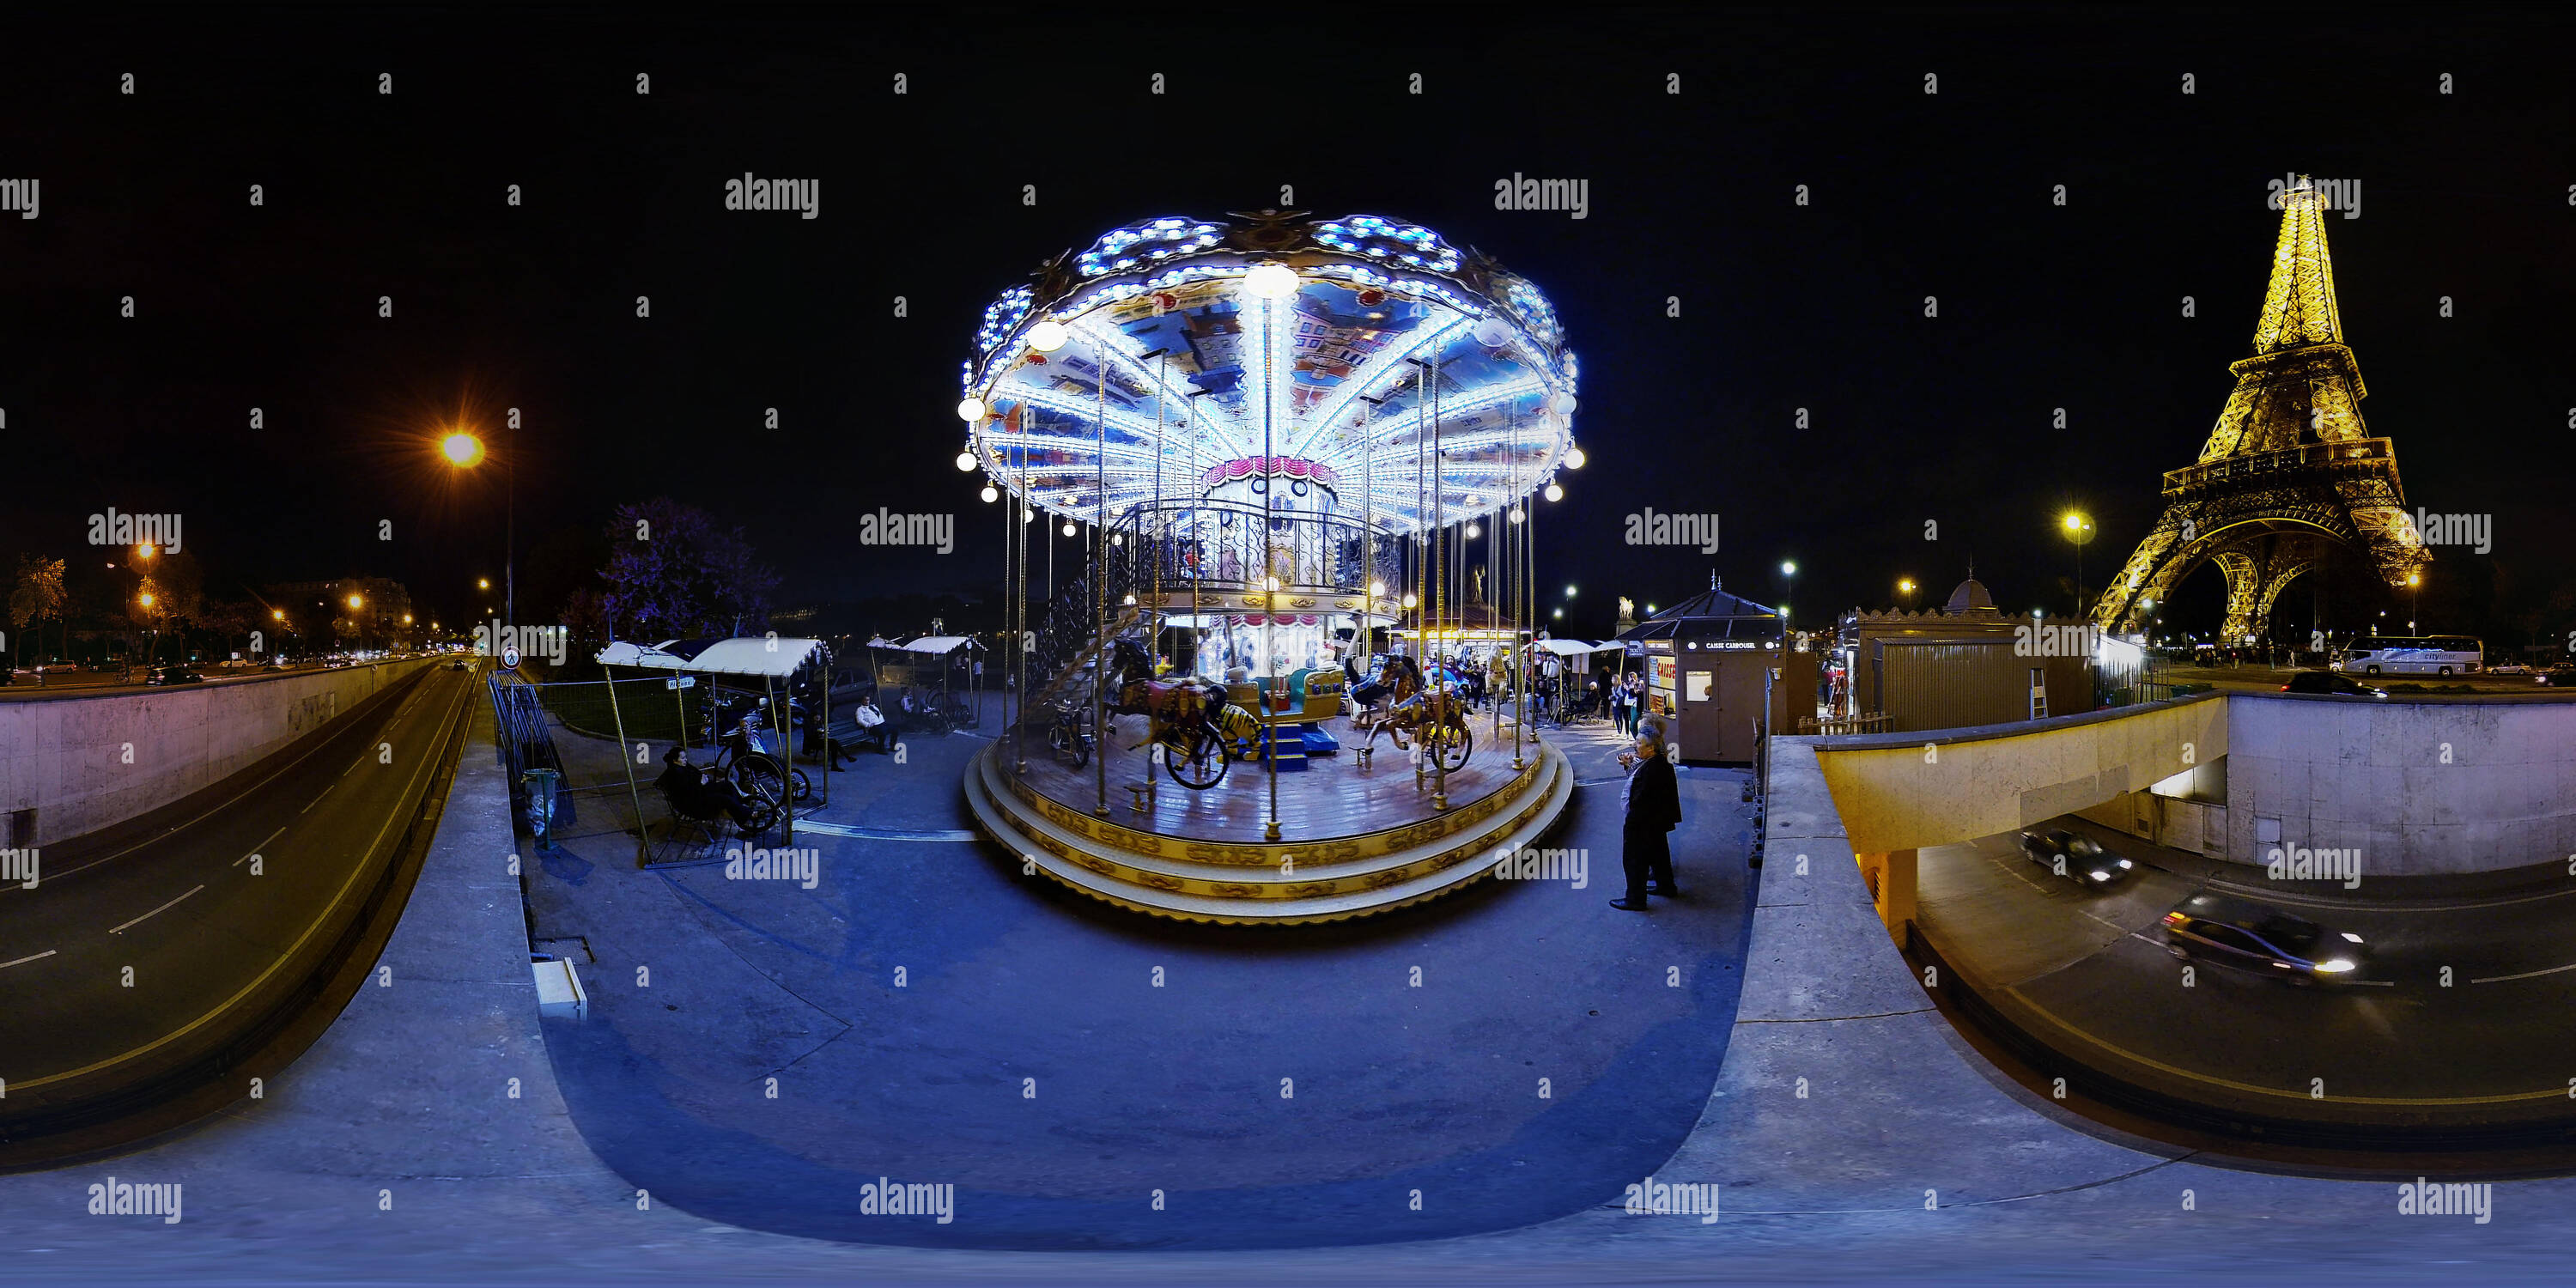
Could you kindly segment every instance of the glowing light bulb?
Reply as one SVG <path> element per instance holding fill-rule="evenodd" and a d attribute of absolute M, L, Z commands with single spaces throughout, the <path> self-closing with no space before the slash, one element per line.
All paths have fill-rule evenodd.
<path fill-rule="evenodd" d="M 981 500 L 986 503 L 992 503 L 998 500 L 999 493 L 997 488 L 990 484 L 986 484 L 980 491 Z"/>
<path fill-rule="evenodd" d="M 1050 353 L 1062 348 L 1069 338 L 1069 331 L 1061 324 L 1050 318 L 1037 323 L 1029 329 L 1025 336 L 1026 347 L 1038 353 Z"/>
<path fill-rule="evenodd" d="M 1525 509 L 1515 506 L 1510 512 L 1510 522 L 1516 525 L 1522 523 L 1525 517 Z"/>
<path fill-rule="evenodd" d="M 1577 408 L 1579 402 L 1571 393 L 1561 392 L 1552 397 L 1549 404 L 1551 410 L 1562 416 L 1571 416 Z"/>
<path fill-rule="evenodd" d="M 961 450 L 954 461 L 956 468 L 963 472 L 970 472 L 976 468 L 976 458 L 971 450 Z"/>
<path fill-rule="evenodd" d="M 1402 597 L 1401 606 L 1407 609 L 1411 609 L 1417 606 L 1418 600 L 1416 595 L 1408 592 Z"/>
<path fill-rule="evenodd" d="M 981 399 L 970 396 L 957 403 L 956 412 L 962 421 L 973 423 L 981 420 L 985 416 L 986 407 Z"/>
<path fill-rule="evenodd" d="M 1268 262 L 1256 266 L 1245 275 L 1244 284 L 1248 292 L 1262 299 L 1281 299 L 1295 292 L 1300 284 L 1297 274 L 1285 265 L 1274 262 Z"/>
<path fill-rule="evenodd" d="M 1561 485 L 1551 482 L 1544 488 L 1543 493 L 1546 499 L 1552 502 L 1560 501 L 1564 495 L 1564 491 Z"/>
<path fill-rule="evenodd" d="M 1074 536 L 1076 532 L 1075 525 L 1069 520 L 1062 524 L 1060 530 L 1062 536 L 1069 537 Z"/>
<path fill-rule="evenodd" d="M 1370 594 L 1375 597 L 1382 597 L 1387 593 L 1382 581 L 1373 581 L 1369 585 Z"/>
<path fill-rule="evenodd" d="M 1570 446 L 1562 459 L 1566 468 L 1581 469 L 1588 459 L 1585 453 L 1579 446 Z"/>

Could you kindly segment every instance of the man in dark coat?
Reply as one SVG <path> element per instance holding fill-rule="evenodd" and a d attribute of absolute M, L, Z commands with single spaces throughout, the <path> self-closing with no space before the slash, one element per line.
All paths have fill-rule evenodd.
<path fill-rule="evenodd" d="M 1668 755 L 1660 723 L 1647 723 L 1637 737 L 1634 751 L 1619 756 L 1630 775 L 1623 793 L 1624 818 L 1622 862 L 1626 880 L 1625 897 L 1610 901 L 1612 906 L 1631 911 L 1646 911 L 1649 893 L 1671 897 L 1678 894 L 1667 835 L 1681 820 L 1676 776 Z"/>

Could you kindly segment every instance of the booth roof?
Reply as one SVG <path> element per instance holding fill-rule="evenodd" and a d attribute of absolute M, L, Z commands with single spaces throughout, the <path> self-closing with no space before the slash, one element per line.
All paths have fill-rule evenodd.
<path fill-rule="evenodd" d="M 890 646 L 910 652 L 944 656 L 962 647 L 972 646 L 979 647 L 970 637 L 954 636 L 924 636 L 916 639 L 907 644 Z"/>
<path fill-rule="evenodd" d="M 1576 656 L 1605 651 L 1620 651 L 1623 646 L 1617 641 L 1592 642 L 1575 639 L 1548 639 L 1536 641 L 1535 649 L 1561 656 Z"/>
<path fill-rule="evenodd" d="M 826 650 L 823 640 L 807 638 L 760 637 L 735 637 L 716 641 L 666 641 L 652 646 L 623 641 L 611 643 L 596 656 L 601 665 L 668 670 L 695 674 L 757 676 L 786 679 Z"/>

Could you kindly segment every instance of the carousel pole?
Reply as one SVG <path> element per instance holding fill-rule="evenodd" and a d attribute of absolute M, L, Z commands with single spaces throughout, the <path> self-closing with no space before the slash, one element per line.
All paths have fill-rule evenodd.
<path fill-rule="evenodd" d="M 1433 568 L 1438 580 L 1437 591 L 1442 602 L 1435 607 L 1434 620 L 1446 625 L 1445 610 L 1449 600 L 1447 583 L 1456 570 L 1449 565 L 1463 561 L 1446 555 L 1449 539 L 1445 527 L 1445 464 L 1443 457 L 1438 361 L 1439 356 L 1435 348 L 1428 392 L 1432 402 L 1432 479 L 1435 537 Z M 1441 810 L 1449 809 L 1444 758 L 1439 748 L 1432 748 L 1433 806 Z M 1433 719 L 1445 722 L 1459 698 L 1455 693 L 1443 693 Z"/>
<path fill-rule="evenodd" d="M 1028 476 L 1028 434 L 1033 432 L 1030 424 L 1024 423 L 1016 433 L 1021 485 L 1014 503 L 1018 554 L 1016 592 L 1020 633 L 1014 642 L 1017 667 L 1016 684 L 1019 720 L 1015 743 L 1017 773 L 1025 777 L 1028 767 L 1026 756 L 1026 726 L 1028 722 L 1028 646 L 1031 634 L 1028 628 L 1028 540 L 1034 514 Z M 1016 410 L 1030 415 L 1030 405 L 1024 400 Z"/>
<path fill-rule="evenodd" d="M 1099 604 L 1098 629 L 1106 630 L 1114 611 L 1109 602 L 1108 545 L 1105 480 L 1105 393 L 1107 376 L 1106 361 L 1095 361 L 1095 522 L 1092 535 L 1091 573 Z M 1094 657 L 1094 731 L 1104 728 L 1107 671 L 1112 654 L 1110 640 L 1102 640 L 1103 652 Z M 1106 756 L 1093 756 L 1097 793 L 1094 816 L 1106 818 L 1110 812 L 1106 792 Z"/>
<path fill-rule="evenodd" d="M 1263 387 L 1263 457 L 1256 475 L 1262 482 L 1262 582 L 1265 592 L 1262 680 L 1275 683 L 1275 633 L 1280 590 L 1272 571 L 1274 557 L 1270 518 L 1273 498 L 1273 408 L 1278 398 L 1271 385 L 1278 372 L 1272 369 L 1274 349 L 1274 302 L 1264 296 L 1259 360 L 1265 364 Z M 1265 840 L 1276 841 L 1282 838 L 1278 809 L 1278 725 L 1271 722 L 1266 695 L 1256 694 L 1256 704 L 1262 708 L 1259 725 L 1268 772 L 1268 815 L 1264 830 Z"/>

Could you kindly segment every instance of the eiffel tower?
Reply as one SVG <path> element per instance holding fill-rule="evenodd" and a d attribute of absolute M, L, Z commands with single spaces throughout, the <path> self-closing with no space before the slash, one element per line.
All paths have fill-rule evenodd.
<path fill-rule="evenodd" d="M 2263 637 L 2278 595 L 2289 583 L 2339 557 L 2365 556 L 2388 586 L 2400 587 L 2431 560 L 2407 513 L 2390 439 L 2368 437 L 2357 404 L 2366 393 L 2352 353 L 2342 342 L 2325 229 L 2326 196 L 2303 177 L 2282 194 L 2283 221 L 2251 357 L 2230 365 L 2238 381 L 2195 464 L 2163 474 L 2163 515 L 2092 609 L 2091 620 L 2104 630 L 2131 630 L 2190 573 L 2214 561 L 2229 589 L 2221 638 L 2234 645 Z"/>

